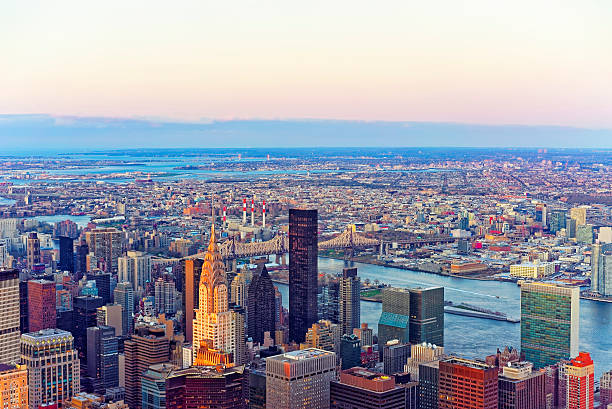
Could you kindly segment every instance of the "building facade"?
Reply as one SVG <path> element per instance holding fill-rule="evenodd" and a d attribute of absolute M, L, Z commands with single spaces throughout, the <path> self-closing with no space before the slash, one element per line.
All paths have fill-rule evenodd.
<path fill-rule="evenodd" d="M 122 323 L 123 327 L 122 331 L 123 335 L 127 335 L 133 333 L 134 311 L 134 291 L 130 282 L 119 282 L 114 291 L 114 302 L 122 307 Z"/>
<path fill-rule="evenodd" d="M 94 385 L 94 392 L 104 395 L 107 389 L 119 387 L 118 339 L 115 335 L 115 329 L 108 326 L 96 326 L 87 328 L 87 370 L 88 376 L 95 380 Z"/>
<path fill-rule="evenodd" d="M 382 313 L 379 321 L 378 330 L 378 343 L 381 356 L 383 351 L 382 346 L 386 345 L 387 341 L 395 339 L 402 343 L 408 343 L 410 340 L 409 328 L 410 318 L 410 298 L 411 294 L 409 290 L 401 288 L 396 288 L 386 287 L 382 293 Z"/>
<path fill-rule="evenodd" d="M 594 363 L 590 356 L 587 352 L 580 352 L 577 357 L 573 358 L 570 363 L 565 366 L 567 382 L 567 409 L 592 409 L 594 406 Z"/>
<path fill-rule="evenodd" d="M 303 342 L 309 327 L 317 321 L 318 315 L 317 303 L 318 257 L 318 214 L 316 209 L 309 210 L 303 209 L 289 209 L 289 340 L 299 343 Z"/>
<path fill-rule="evenodd" d="M 473 409 L 497 409 L 498 405 L 498 369 L 483 362 L 457 358 L 449 358 L 439 362 L 439 398 L 438 407 L 441 409 L 454 409 L 458 408 Z"/>
<path fill-rule="evenodd" d="M 294 351 L 266 358 L 266 407 L 278 409 L 328 409 L 330 405 L 330 382 L 336 378 L 336 355 L 332 352 L 310 348 L 304 350 Z"/>
<path fill-rule="evenodd" d="M 429 288 L 414 288 L 410 289 L 409 330 L 409 339 L 411 344 L 419 344 L 424 342 L 440 346 L 444 345 L 444 287 L 431 287 Z"/>
<path fill-rule="evenodd" d="M 360 298 L 361 284 L 360 279 L 357 275 L 357 268 L 344 268 L 339 284 L 339 317 L 342 333 L 343 335 L 348 334 L 353 334 L 353 330 L 360 327 L 361 323 L 360 308 Z"/>
<path fill-rule="evenodd" d="M 15 269 L 9 270 L 0 270 L 0 363 L 18 363 L 20 355 L 20 291 L 19 272 Z"/>
<path fill-rule="evenodd" d="M 28 303 L 29 325 L 29 332 L 35 332 L 44 329 L 56 327 L 56 286 L 55 282 L 44 280 L 28 280 Z"/>
<path fill-rule="evenodd" d="M 542 368 L 556 363 L 561 360 L 577 355 L 578 349 L 579 319 L 579 288 L 543 283 L 522 283 L 521 288 L 521 350 L 525 355 L 526 360 L 533 363 L 536 368 Z"/>
<path fill-rule="evenodd" d="M 0 363 L 0 408 L 5 409 L 23 409 L 29 407 L 28 392 L 28 374 L 26 365 L 9 365 Z"/>
<path fill-rule="evenodd" d="M 513 362 L 503 366 L 502 371 L 498 379 L 498 409 L 546 409 L 545 383 L 545 373 L 541 371 L 533 372 L 533 364 L 526 362 Z"/>
<path fill-rule="evenodd" d="M 275 289 L 266 267 L 263 263 L 259 268 L 259 272 L 254 275 L 248 290 L 247 300 L 248 324 L 247 336 L 252 337 L 254 342 L 260 343 L 264 343 L 264 333 L 268 330 L 273 338 L 276 328 L 276 312 Z"/>
<path fill-rule="evenodd" d="M 74 346 L 74 338 L 69 332 L 57 329 L 47 329 L 36 332 L 21 335 L 21 359 L 28 371 L 29 409 L 38 409 L 42 405 L 53 403 L 61 403 L 68 402 L 74 394 L 80 392 L 80 363 L 77 352 Z"/>
<path fill-rule="evenodd" d="M 338 381 L 332 381 L 330 385 L 330 409 L 404 409 L 406 404 L 405 389 L 396 385 L 394 378 L 376 373 L 363 368 L 355 367 L 341 372 Z"/>

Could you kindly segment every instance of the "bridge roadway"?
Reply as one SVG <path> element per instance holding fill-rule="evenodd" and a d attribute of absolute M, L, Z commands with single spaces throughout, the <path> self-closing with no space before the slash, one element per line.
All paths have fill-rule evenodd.
<path fill-rule="evenodd" d="M 269 255 L 277 255 L 281 256 L 289 252 L 289 239 L 287 235 L 279 234 L 272 239 L 264 242 L 242 243 L 233 238 L 226 240 L 219 245 L 219 250 L 224 260 L 234 260 L 238 258 L 248 258 Z M 335 249 L 339 250 L 343 249 L 351 252 L 355 249 L 388 246 L 391 242 L 384 241 L 382 242 L 377 239 L 370 238 L 354 230 L 353 226 L 349 226 L 344 232 L 329 240 L 318 242 L 319 249 Z M 396 241 L 401 245 L 417 246 L 427 244 L 436 244 L 455 241 L 455 238 L 447 236 L 435 236 L 435 237 L 410 240 Z M 183 259 L 176 258 L 174 259 L 152 259 L 153 264 L 173 264 Z M 205 252 L 201 252 L 184 258 L 189 259 L 204 258 Z"/>

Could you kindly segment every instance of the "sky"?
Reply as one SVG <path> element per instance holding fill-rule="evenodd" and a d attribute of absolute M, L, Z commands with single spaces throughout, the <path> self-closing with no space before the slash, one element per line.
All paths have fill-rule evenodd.
<path fill-rule="evenodd" d="M 612 129 L 612 4 L 609 0 L 421 1 L 275 0 L 259 1 L 18 1 L 0 1 L 0 115 L 46 114 L 55 117 L 119 118 L 201 122 L 226 120 L 335 120 L 481 124 L 565 126 L 595 130 Z"/>

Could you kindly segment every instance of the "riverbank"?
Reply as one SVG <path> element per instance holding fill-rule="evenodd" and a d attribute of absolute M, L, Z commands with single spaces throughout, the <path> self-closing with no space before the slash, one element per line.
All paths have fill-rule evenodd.
<path fill-rule="evenodd" d="M 465 279 L 469 280 L 488 281 L 499 281 L 506 282 L 509 281 L 492 277 L 484 277 L 469 275 L 458 275 L 441 272 L 436 272 L 419 268 L 418 266 L 409 266 L 398 264 L 391 264 L 371 258 L 353 258 L 349 261 L 354 263 L 354 262 L 379 266 L 389 268 L 411 271 L 426 273 L 446 277 Z M 344 261 L 344 258 L 328 255 L 319 255 L 320 258 L 324 258 L 336 260 Z"/>

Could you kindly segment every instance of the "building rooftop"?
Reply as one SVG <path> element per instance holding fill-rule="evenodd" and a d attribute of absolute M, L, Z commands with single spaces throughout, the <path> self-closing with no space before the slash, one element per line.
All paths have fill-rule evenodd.
<path fill-rule="evenodd" d="M 22 340 L 35 341 L 42 341 L 57 340 L 62 339 L 67 340 L 67 339 L 71 340 L 74 338 L 70 332 L 54 328 L 51 329 L 44 329 L 37 332 L 22 334 Z"/>
<path fill-rule="evenodd" d="M 471 368 L 484 370 L 494 368 L 493 366 L 489 365 L 482 361 L 471 360 L 462 358 L 452 357 L 441 361 L 447 363 L 459 365 Z"/>
<path fill-rule="evenodd" d="M 314 348 L 308 348 L 306 349 L 289 352 L 282 354 L 273 356 L 265 359 L 276 360 L 286 362 L 299 361 L 318 357 L 325 356 L 333 354 L 332 352 L 320 349 Z"/>

